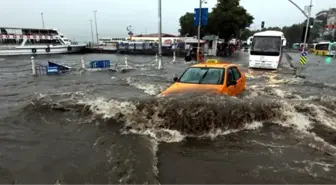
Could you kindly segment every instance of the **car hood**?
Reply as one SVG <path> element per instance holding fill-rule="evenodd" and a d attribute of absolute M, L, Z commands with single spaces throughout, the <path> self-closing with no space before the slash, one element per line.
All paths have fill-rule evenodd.
<path fill-rule="evenodd" d="M 199 84 L 195 84 L 181 83 L 177 82 L 171 85 L 171 86 L 161 93 L 161 95 L 165 96 L 166 95 L 176 94 L 185 93 L 191 93 L 206 92 L 210 92 L 215 93 L 219 92 L 222 86 L 221 85 L 217 85 Z"/>

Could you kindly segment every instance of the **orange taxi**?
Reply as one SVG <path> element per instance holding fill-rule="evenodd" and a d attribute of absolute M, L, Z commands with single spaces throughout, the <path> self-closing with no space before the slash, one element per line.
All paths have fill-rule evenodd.
<path fill-rule="evenodd" d="M 162 96 L 181 93 L 194 92 L 200 92 L 198 91 L 207 92 L 213 92 L 219 94 L 225 94 L 231 96 L 235 96 L 242 92 L 245 88 L 246 84 L 246 76 L 239 68 L 236 64 L 226 63 L 215 60 L 210 59 L 204 63 L 200 63 L 192 66 L 187 69 L 180 77 L 181 78 L 175 77 L 174 82 L 171 86 L 161 93 Z"/>

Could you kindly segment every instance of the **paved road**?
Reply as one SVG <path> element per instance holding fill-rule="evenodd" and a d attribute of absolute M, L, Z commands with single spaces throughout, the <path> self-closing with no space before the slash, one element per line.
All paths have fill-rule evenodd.
<path fill-rule="evenodd" d="M 304 70 L 303 70 L 301 74 L 305 76 L 307 80 L 312 81 L 322 82 L 329 83 L 334 83 L 336 74 L 333 72 L 336 66 L 336 59 L 332 59 L 330 63 L 326 63 L 326 57 L 322 56 L 319 56 L 311 54 L 307 56 L 307 63 Z M 293 52 L 287 52 L 286 54 L 290 56 L 288 62 L 290 62 L 293 66 L 297 66 L 299 61 L 300 55 L 299 51 L 295 53 Z"/>

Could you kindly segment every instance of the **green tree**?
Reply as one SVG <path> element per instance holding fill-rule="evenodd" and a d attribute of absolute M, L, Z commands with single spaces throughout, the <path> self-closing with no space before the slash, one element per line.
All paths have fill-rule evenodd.
<path fill-rule="evenodd" d="M 239 0 L 218 0 L 217 5 L 213 8 L 211 13 L 209 13 L 208 22 L 208 26 L 203 26 L 202 33 L 201 35 L 208 34 L 212 34 L 217 35 L 221 38 L 228 39 L 232 36 L 239 36 L 243 30 L 247 27 L 252 23 L 254 18 L 239 4 Z M 179 28 L 180 35 L 184 35 L 188 34 L 190 36 L 197 35 L 197 27 L 193 25 L 193 13 L 186 13 L 185 15 L 181 16 L 179 21 L 180 23 L 180 30 Z"/>
<path fill-rule="evenodd" d="M 243 40 L 247 40 L 248 38 L 249 37 L 253 35 L 254 34 L 251 30 L 246 28 L 246 29 L 243 30 L 241 34 L 241 37 L 239 37 Z"/>
<path fill-rule="evenodd" d="M 197 27 L 193 25 L 194 21 L 194 14 L 192 13 L 187 12 L 187 13 L 180 17 L 179 21 L 180 25 L 180 27 L 179 32 L 181 36 L 186 36 L 184 35 L 192 36 L 197 35 Z"/>
<path fill-rule="evenodd" d="M 301 43 L 301 37 L 303 29 L 303 24 L 294 24 L 290 26 L 286 26 L 282 28 L 282 30 L 286 38 L 288 45 L 290 45 L 290 46 L 295 43 Z"/>
<path fill-rule="evenodd" d="M 254 18 L 241 6 L 239 4 L 239 0 L 218 0 L 218 2 L 215 8 L 214 7 L 209 17 L 209 24 L 208 31 L 210 34 L 214 34 L 219 35 L 220 38 L 228 39 L 232 36 L 239 36 L 239 32 L 247 27 L 252 23 Z"/>
<path fill-rule="evenodd" d="M 324 35 L 322 38 L 326 41 L 331 41 L 333 38 L 333 36 L 329 34 L 328 35 Z"/>

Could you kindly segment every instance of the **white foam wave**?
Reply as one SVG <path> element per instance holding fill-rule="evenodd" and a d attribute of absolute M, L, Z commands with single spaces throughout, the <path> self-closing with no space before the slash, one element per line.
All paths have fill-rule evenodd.
<path fill-rule="evenodd" d="M 331 117 L 324 111 L 325 107 L 306 102 L 302 103 L 304 101 L 311 100 L 317 97 L 309 97 L 304 99 L 299 96 L 295 99 L 298 101 L 286 101 L 285 97 L 291 93 L 289 92 L 285 92 L 277 88 L 270 88 L 268 92 L 257 86 L 250 86 L 251 89 L 255 89 L 251 93 L 254 94 L 242 98 L 247 100 L 250 98 L 266 94 L 271 95 L 280 99 L 282 104 L 282 117 L 271 121 L 280 125 L 280 126 L 292 128 L 311 138 L 320 143 L 320 144 L 324 149 L 320 148 L 322 150 L 328 148 L 332 150 L 330 153 L 335 154 L 336 148 L 311 131 L 312 128 L 315 124 L 311 118 L 309 113 L 299 112 L 296 110 L 295 106 L 303 106 L 314 111 L 315 119 L 320 120 L 322 124 L 336 130 L 336 122 L 335 117 Z M 131 129 L 124 133 L 148 135 L 155 140 L 161 142 L 179 142 L 183 140 L 187 137 L 202 137 L 215 138 L 222 135 L 226 135 L 244 130 L 258 129 L 263 126 L 261 122 L 253 122 L 240 129 L 223 130 L 217 129 L 211 130 L 209 133 L 199 136 L 184 135 L 178 131 L 174 130 L 155 128 L 150 126 L 139 129 Z M 119 113 L 124 115 L 126 125 L 132 123 L 126 119 L 134 114 L 142 114 L 136 108 L 135 102 L 112 100 L 107 100 L 103 98 L 99 98 L 94 100 L 82 101 L 80 103 L 90 106 L 90 109 L 94 114 L 103 115 L 103 118 L 110 118 L 117 117 Z M 150 122 L 155 122 L 155 120 L 147 120 Z M 147 119 L 142 119 L 141 121 L 145 121 Z M 310 146 L 313 147 L 317 146 Z"/>
<path fill-rule="evenodd" d="M 104 98 L 101 97 L 94 100 L 81 100 L 77 103 L 81 104 L 88 105 L 90 110 L 91 111 L 95 114 L 100 115 L 102 115 L 102 118 L 107 119 L 115 117 L 119 114 L 121 113 L 124 115 L 129 115 L 133 113 L 136 109 L 135 105 L 131 102 L 114 100 L 115 99 L 108 100 Z"/>
<path fill-rule="evenodd" d="M 163 91 L 166 87 L 166 85 L 155 84 L 149 83 L 144 82 L 135 80 L 133 77 L 129 77 L 127 78 L 126 79 L 126 83 L 134 87 L 144 91 L 146 94 L 153 95 L 153 96 L 158 94 Z"/>

